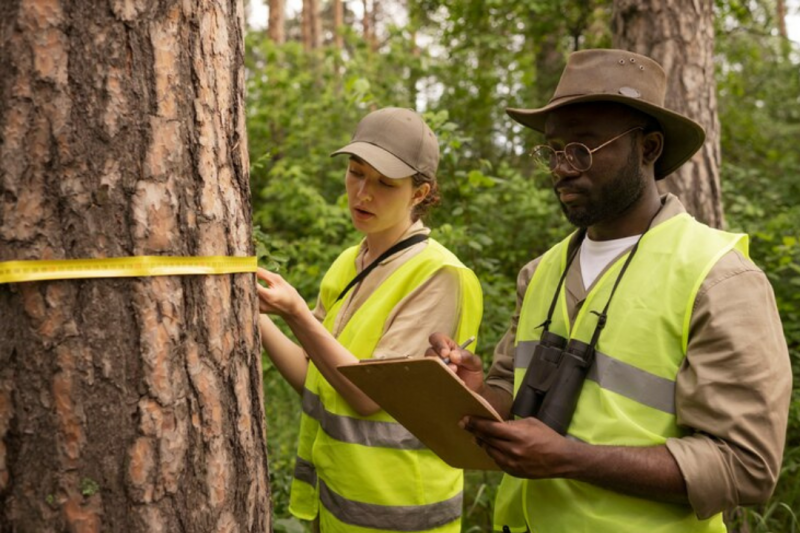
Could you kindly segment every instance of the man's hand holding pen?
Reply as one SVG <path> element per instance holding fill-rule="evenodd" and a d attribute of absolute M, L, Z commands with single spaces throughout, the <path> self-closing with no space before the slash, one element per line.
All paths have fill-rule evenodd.
<path fill-rule="evenodd" d="M 475 341 L 474 337 L 466 340 L 460 347 L 453 339 L 442 333 L 434 333 L 429 338 L 430 346 L 426 352 L 426 357 L 438 357 L 464 382 L 467 387 L 476 392 L 480 393 L 484 387 L 483 374 L 483 367 L 481 359 L 464 348 Z"/>

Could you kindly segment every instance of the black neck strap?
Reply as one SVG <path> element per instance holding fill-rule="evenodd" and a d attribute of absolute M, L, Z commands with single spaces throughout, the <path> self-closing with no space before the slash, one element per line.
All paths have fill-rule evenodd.
<path fill-rule="evenodd" d="M 397 243 L 384 252 L 353 278 L 341 292 L 335 301 L 334 304 L 343 298 L 350 289 L 361 281 L 384 260 L 398 252 L 414 245 L 428 240 L 428 235 L 422 234 L 418 234 L 410 237 Z"/>
<path fill-rule="evenodd" d="M 558 297 L 570 267 L 586 235 L 586 229 L 582 228 L 577 235 L 576 244 L 573 249 L 568 258 L 567 263 L 556 287 L 546 319 L 546 320 L 537 327 L 544 327 L 543 332 L 547 332 L 552 321 L 552 317 L 558 300 Z"/>
<path fill-rule="evenodd" d="M 607 313 L 612 299 L 627 269 L 638 249 L 641 241 L 651 227 L 654 220 L 663 208 L 663 203 L 650 220 L 647 227 L 637 240 L 630 252 L 617 277 L 605 306 L 602 312 L 590 311 L 594 314 L 598 316 L 598 321 L 590 343 L 591 348 L 594 349 L 601 333 L 606 324 L 608 317 Z M 586 230 L 582 229 L 578 236 L 577 243 L 569 257 L 567 264 L 562 274 L 551 303 L 546 320 L 539 327 L 543 327 L 544 331 L 548 331 L 560 292 L 568 271 L 586 235 Z"/>

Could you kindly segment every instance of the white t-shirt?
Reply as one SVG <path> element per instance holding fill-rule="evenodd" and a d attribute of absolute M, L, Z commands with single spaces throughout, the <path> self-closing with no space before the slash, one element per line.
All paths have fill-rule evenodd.
<path fill-rule="evenodd" d="M 604 241 L 593 241 L 589 237 L 585 237 L 581 245 L 580 254 L 580 265 L 584 287 L 587 290 L 607 265 L 624 251 L 633 246 L 641 236 L 639 235 L 619 239 Z"/>

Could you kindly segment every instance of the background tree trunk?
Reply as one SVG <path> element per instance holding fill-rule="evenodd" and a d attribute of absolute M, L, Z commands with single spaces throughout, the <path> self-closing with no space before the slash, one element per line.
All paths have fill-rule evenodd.
<path fill-rule="evenodd" d="M 268 531 L 270 524 L 269 494 L 254 280 L 251 274 L 182 276 L 31 282 L 0 285 L 0 531 L 144 532 Z M 241 1 L 159 2 L 112 0 L 99 6 L 92 2 L 48 0 L 13 0 L 0 6 L 0 261 L 150 255 L 252 255 L 250 194 L 244 117 L 243 10 Z"/>
<path fill-rule="evenodd" d="M 268 33 L 269 38 L 274 42 L 278 44 L 285 44 L 285 0 L 269 0 L 269 10 Z"/>
<path fill-rule="evenodd" d="M 302 5 L 301 28 L 302 39 L 304 50 L 308 51 L 313 48 L 313 32 L 312 25 L 313 23 L 311 11 L 312 7 L 312 0 L 303 0 Z"/>
<path fill-rule="evenodd" d="M 303 0 L 302 9 L 302 37 L 304 48 L 307 51 L 321 47 L 321 24 L 318 0 Z"/>
<path fill-rule="evenodd" d="M 333 0 L 333 5 L 334 21 L 333 25 L 334 33 L 334 44 L 337 50 L 342 50 L 344 46 L 343 36 L 342 34 L 344 22 L 344 6 L 342 0 Z"/>
<path fill-rule="evenodd" d="M 312 21 L 312 42 L 313 48 L 321 48 L 323 40 L 322 31 L 322 20 L 320 0 L 310 0 Z"/>
<path fill-rule="evenodd" d="M 372 48 L 374 41 L 373 30 L 369 7 L 368 0 L 362 0 L 363 9 L 362 24 L 362 28 L 363 38 L 365 42 Z"/>
<path fill-rule="evenodd" d="M 692 215 L 713 227 L 724 226 L 719 170 L 721 162 L 720 143 L 720 128 L 717 112 L 716 85 L 714 74 L 713 49 L 714 45 L 713 2 L 688 0 L 613 0 L 613 46 L 633 51 L 653 58 L 663 66 L 668 76 L 666 107 L 690 117 L 703 126 L 707 136 L 705 144 L 695 156 L 669 177 L 659 182 L 660 190 L 672 192 L 678 196 Z"/>
<path fill-rule="evenodd" d="M 776 19 L 777 17 L 776 25 L 779 31 L 779 35 L 785 39 L 789 38 L 786 23 L 786 6 L 784 0 L 776 0 Z"/>

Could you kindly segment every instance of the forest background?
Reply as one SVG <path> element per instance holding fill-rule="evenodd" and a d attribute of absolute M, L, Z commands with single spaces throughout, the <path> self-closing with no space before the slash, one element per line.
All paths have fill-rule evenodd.
<path fill-rule="evenodd" d="M 546 178 L 535 175 L 525 152 L 541 139 L 516 125 L 504 114 L 505 107 L 538 107 L 548 100 L 568 53 L 577 49 L 612 46 L 612 0 L 557 1 L 553 0 L 378 1 L 338 2 L 299 0 L 288 9 L 269 9 L 271 25 L 254 15 L 266 15 L 259 2 L 248 5 L 250 30 L 246 38 L 247 112 L 254 218 L 261 262 L 282 273 L 312 305 L 324 270 L 345 246 L 358 242 L 345 206 L 343 161 L 328 158 L 331 151 L 347 143 L 359 119 L 373 109 L 390 105 L 417 108 L 438 135 L 443 155 L 438 174 L 444 202 L 428 219 L 435 238 L 455 252 L 480 278 L 486 300 L 478 352 L 488 367 L 494 345 L 506 329 L 515 300 L 515 281 L 518 270 L 568 232 Z M 800 532 L 800 256 L 800 149 L 800 45 L 790 39 L 785 22 L 800 16 L 800 3 L 771 0 L 716 0 L 714 17 L 716 81 L 722 157 L 720 176 L 726 229 L 751 235 L 751 256 L 767 273 L 775 291 L 792 360 L 795 382 L 785 454 L 779 485 L 769 505 L 741 509 L 727 517 L 731 531 Z M 264 357 L 264 380 L 275 531 L 302 532 L 304 527 L 287 513 L 300 409 L 299 398 Z M 489 531 L 497 474 L 470 472 L 467 477 L 464 531 Z"/>

